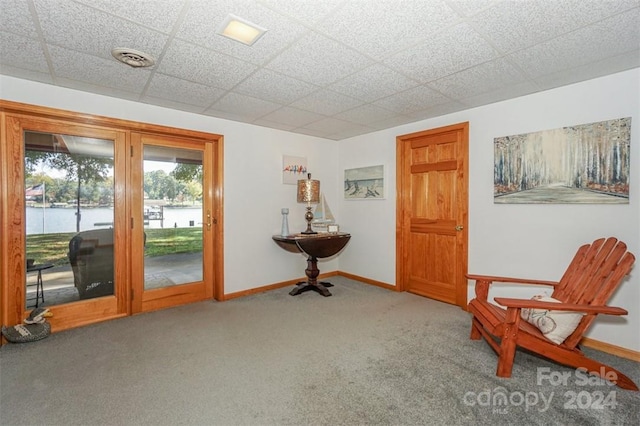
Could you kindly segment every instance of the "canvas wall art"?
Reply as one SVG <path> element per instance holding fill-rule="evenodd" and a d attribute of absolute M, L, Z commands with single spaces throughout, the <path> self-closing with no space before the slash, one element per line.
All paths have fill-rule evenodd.
<path fill-rule="evenodd" d="M 631 117 L 523 134 L 494 138 L 494 203 L 607 203 L 620 204 L 629 202 Z"/>
<path fill-rule="evenodd" d="M 307 157 L 299 157 L 293 156 L 283 155 L 282 170 L 282 184 L 291 184 L 296 185 L 298 180 L 306 178 L 308 173 L 307 164 Z"/>
<path fill-rule="evenodd" d="M 346 169 L 344 173 L 344 196 L 346 200 L 369 199 L 384 199 L 384 165 L 373 166 L 349 169 Z"/>

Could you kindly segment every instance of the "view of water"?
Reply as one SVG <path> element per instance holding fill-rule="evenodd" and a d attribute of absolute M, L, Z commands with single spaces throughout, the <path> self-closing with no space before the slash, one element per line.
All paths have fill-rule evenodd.
<path fill-rule="evenodd" d="M 76 232 L 76 208 L 53 208 L 27 207 L 26 212 L 27 235 L 35 234 L 72 232 Z M 162 224 L 160 220 L 150 220 L 147 228 L 163 228 L 175 227 L 201 226 L 202 218 L 202 210 L 200 206 L 193 208 L 164 208 L 164 220 Z M 113 208 L 86 208 L 81 210 L 81 216 L 80 231 L 108 226 L 104 223 L 112 223 L 114 212 Z M 94 225 L 100 223 L 104 225 Z"/>

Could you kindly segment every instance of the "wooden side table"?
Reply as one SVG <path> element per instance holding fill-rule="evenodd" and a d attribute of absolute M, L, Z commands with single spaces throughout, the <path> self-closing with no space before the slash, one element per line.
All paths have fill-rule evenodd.
<path fill-rule="evenodd" d="M 323 258 L 330 257 L 341 251 L 346 245 L 351 237 L 349 233 L 320 233 L 318 234 L 295 234 L 287 236 L 274 235 L 272 238 L 281 248 L 293 253 L 304 253 L 308 256 L 307 261 L 307 267 L 305 271 L 307 277 L 307 281 L 298 282 L 296 286 L 289 294 L 293 296 L 311 290 L 315 291 L 326 297 L 331 296 L 331 294 L 327 288 L 333 285 L 327 282 L 318 282 L 317 278 L 320 272 L 317 266 L 317 258 Z"/>

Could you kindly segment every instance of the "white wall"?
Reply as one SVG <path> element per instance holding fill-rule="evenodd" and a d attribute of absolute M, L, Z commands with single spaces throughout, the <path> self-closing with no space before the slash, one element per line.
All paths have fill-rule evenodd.
<path fill-rule="evenodd" d="M 281 233 L 281 207 L 290 208 L 289 225 L 291 233 L 305 230 L 304 206 L 296 203 L 296 186 L 281 184 L 282 154 L 307 157 L 309 170 L 321 183 L 321 189 L 331 205 L 337 198 L 337 142 L 329 140 L 256 126 L 77 91 L 0 75 L 0 98 L 8 100 L 86 113 L 220 134 L 224 136 L 224 253 L 225 293 L 228 294 L 303 277 L 307 258 L 284 251 L 272 241 L 271 235 Z M 323 272 L 338 270 L 338 259 L 319 260 L 319 269 Z"/>
<path fill-rule="evenodd" d="M 395 285 L 395 136 L 466 121 L 470 122 L 469 213 L 469 273 L 558 280 L 578 247 L 599 237 L 614 236 L 626 242 L 630 251 L 640 256 L 640 68 L 606 77 L 439 117 L 341 141 L 339 145 L 339 174 L 346 168 L 379 164 L 387 165 L 387 184 L 389 195 L 385 201 L 340 201 L 338 208 L 341 227 L 353 234 L 350 250 L 340 256 L 340 270 Z M 632 116 L 630 204 L 620 205 L 503 205 L 493 203 L 493 141 L 495 137 L 531 132 L 612 119 Z M 639 351 L 640 345 L 640 260 L 631 275 L 620 287 L 610 303 L 628 309 L 629 315 L 623 318 L 600 317 L 588 335 L 595 339 Z M 507 295 L 528 297 L 533 294 L 509 287 L 491 293 L 490 297 Z M 468 295 L 473 298 L 473 290 L 470 286 Z"/>

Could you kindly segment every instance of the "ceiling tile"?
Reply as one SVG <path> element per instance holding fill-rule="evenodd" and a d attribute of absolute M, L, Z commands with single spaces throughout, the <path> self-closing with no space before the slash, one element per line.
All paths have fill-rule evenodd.
<path fill-rule="evenodd" d="M 565 11 L 565 13 L 571 15 L 578 25 L 582 26 L 593 23 L 631 9 L 640 7 L 640 1 L 636 0 L 610 0 L 606 1 L 602 0 L 563 0 L 560 5 Z"/>
<path fill-rule="evenodd" d="M 185 5 L 186 0 L 139 0 L 135 1 L 129 0 L 75 0 L 79 3 L 82 3 L 86 5 L 120 17 L 147 27 L 167 33 L 170 33 L 172 29 L 179 17 L 181 11 Z"/>
<path fill-rule="evenodd" d="M 0 65 L 4 68 L 5 65 L 10 65 L 15 67 L 38 72 L 49 72 L 48 64 L 40 43 L 35 43 L 29 38 L 14 34 L 0 31 Z"/>
<path fill-rule="evenodd" d="M 503 57 L 442 78 L 428 84 L 429 87 L 452 99 L 459 99 L 476 95 L 492 91 L 507 86 L 519 84 L 525 80 L 524 74 Z"/>
<path fill-rule="evenodd" d="M 362 101 L 328 90 L 321 89 L 292 103 L 291 106 L 305 110 L 312 111 L 326 115 L 333 115 L 340 112 L 357 106 L 362 104 Z"/>
<path fill-rule="evenodd" d="M 148 96 L 176 101 L 184 104 L 202 107 L 207 107 L 224 95 L 225 91 L 221 89 L 183 80 L 170 76 L 158 73 L 155 73 L 152 78 L 145 93 Z"/>
<path fill-rule="evenodd" d="M 450 102 L 450 100 L 441 94 L 425 86 L 419 86 L 374 102 L 375 105 L 401 114 L 407 114 L 418 111 L 422 111 L 433 106 Z"/>
<path fill-rule="evenodd" d="M 111 58 L 111 49 L 118 47 L 124 47 L 142 51 L 153 56 L 158 59 L 168 38 L 165 34 L 141 26 L 98 10 L 67 0 L 39 1 L 35 3 L 44 37 L 47 43 L 106 58 Z"/>
<path fill-rule="evenodd" d="M 224 111 L 235 115 L 238 117 L 243 117 L 243 121 L 252 121 L 282 107 L 282 105 L 245 95 L 234 93 L 229 93 L 212 105 L 205 113 L 211 114 L 213 110 Z"/>
<path fill-rule="evenodd" d="M 174 109 L 180 111 L 185 111 L 199 114 L 203 114 L 203 107 L 198 106 L 190 104 L 186 104 L 181 102 L 147 95 L 142 98 L 141 101 L 148 104 Z"/>
<path fill-rule="evenodd" d="M 483 12 L 474 16 L 470 21 L 474 27 L 489 40 L 501 53 L 508 53 L 531 46 L 567 32 L 578 27 L 577 23 L 566 9 L 562 7 L 562 1 L 542 1 L 534 2 L 506 1 L 499 3 Z M 548 18 L 553 15 L 553 19 Z"/>
<path fill-rule="evenodd" d="M 381 58 L 405 48 L 425 39 L 462 18 L 442 0 L 419 1 L 413 0 L 353 0 L 348 2 L 329 19 L 324 21 L 317 25 L 318 30 L 347 45 L 353 47 L 372 58 Z"/>
<path fill-rule="evenodd" d="M 370 102 L 419 85 L 419 83 L 397 72 L 382 64 L 375 64 L 336 82 L 328 87 L 332 90 L 368 102 Z"/>
<path fill-rule="evenodd" d="M 493 59 L 498 56 L 497 52 L 474 30 L 468 24 L 464 23 L 451 28 L 437 35 L 412 49 L 401 52 L 385 60 L 386 65 L 415 79 L 425 83 Z"/>
<path fill-rule="evenodd" d="M 513 61 L 530 76 L 534 78 L 587 64 L 605 58 L 619 55 L 624 53 L 637 51 L 640 38 L 640 7 L 629 12 L 615 16 L 599 23 L 569 33 L 549 41 L 515 53 L 509 56 Z"/>
<path fill-rule="evenodd" d="M 303 126 L 306 129 L 321 131 L 323 131 L 327 134 L 331 134 L 346 131 L 353 127 L 353 123 L 331 117 L 326 117 Z"/>
<path fill-rule="evenodd" d="M 0 63 L 0 74 L 6 75 L 23 79 L 45 83 L 50 84 L 54 84 L 53 78 L 49 72 L 41 72 L 23 69 L 24 68 L 18 68 L 13 66 Z M 0 92 L 2 91 L 2 87 L 0 87 Z"/>
<path fill-rule="evenodd" d="M 546 90 L 575 83 L 581 81 L 592 79 L 615 73 L 621 71 L 640 67 L 640 49 L 633 52 L 629 52 L 602 60 L 594 62 L 578 67 L 549 74 L 536 78 L 535 81 L 540 90 Z"/>
<path fill-rule="evenodd" d="M 518 97 L 537 92 L 543 89 L 532 81 L 526 81 L 521 83 L 509 85 L 505 85 L 504 87 L 499 87 L 493 90 L 479 94 L 461 98 L 460 97 L 459 102 L 469 107 L 476 107 Z"/>
<path fill-rule="evenodd" d="M 119 62 L 85 54 L 54 46 L 48 46 L 52 56 L 52 63 L 56 77 L 83 82 L 96 86 L 100 86 L 134 94 L 137 96 L 141 94 L 150 76 L 151 72 L 147 69 L 135 69 Z"/>
<path fill-rule="evenodd" d="M 323 19 L 345 1 L 343 0 L 297 0 L 293 1 L 289 0 L 257 0 L 262 4 L 278 12 L 293 18 L 305 25 L 311 25 Z"/>
<path fill-rule="evenodd" d="M 371 125 L 383 120 L 389 119 L 395 115 L 395 113 L 375 105 L 367 104 L 334 115 L 334 118 L 336 118 L 364 125 Z"/>
<path fill-rule="evenodd" d="M 139 101 L 139 93 L 126 90 L 121 90 L 117 88 L 93 84 L 78 80 L 74 80 L 60 77 L 56 77 L 56 85 L 84 92 L 86 92 L 133 101 Z"/>
<path fill-rule="evenodd" d="M 448 102 L 432 106 L 420 111 L 416 111 L 406 114 L 410 117 L 413 117 L 416 121 L 421 119 L 435 117 L 444 115 L 459 111 L 465 108 L 465 106 L 463 103 L 455 101 L 450 101 Z"/>
<path fill-rule="evenodd" d="M 265 67 L 267 68 L 319 86 L 325 86 L 372 63 L 371 60 L 351 49 L 317 33 L 312 32 L 307 34 L 288 49 L 279 55 Z"/>
<path fill-rule="evenodd" d="M 446 0 L 447 4 L 455 10 L 456 10 L 464 16 L 468 17 L 476 14 L 487 8 L 492 5 L 501 0 Z"/>
<path fill-rule="evenodd" d="M 234 88 L 236 92 L 279 103 L 287 104 L 305 96 L 318 89 L 317 87 L 293 78 L 265 69 L 261 69 Z"/>
<path fill-rule="evenodd" d="M 268 114 L 261 118 L 262 120 L 289 125 L 287 126 L 301 127 L 313 122 L 317 121 L 326 117 L 322 115 L 290 107 L 285 107 Z"/>
<path fill-rule="evenodd" d="M 0 13 L 0 27 L 4 31 L 28 37 L 34 38 L 38 37 L 37 31 L 32 19 L 31 13 L 29 9 L 29 3 L 23 0 L 2 0 L 2 13 Z"/>
<path fill-rule="evenodd" d="M 178 40 L 174 40 L 158 67 L 158 71 L 181 79 L 224 89 L 230 89 L 256 70 L 256 66 L 229 56 Z"/>

